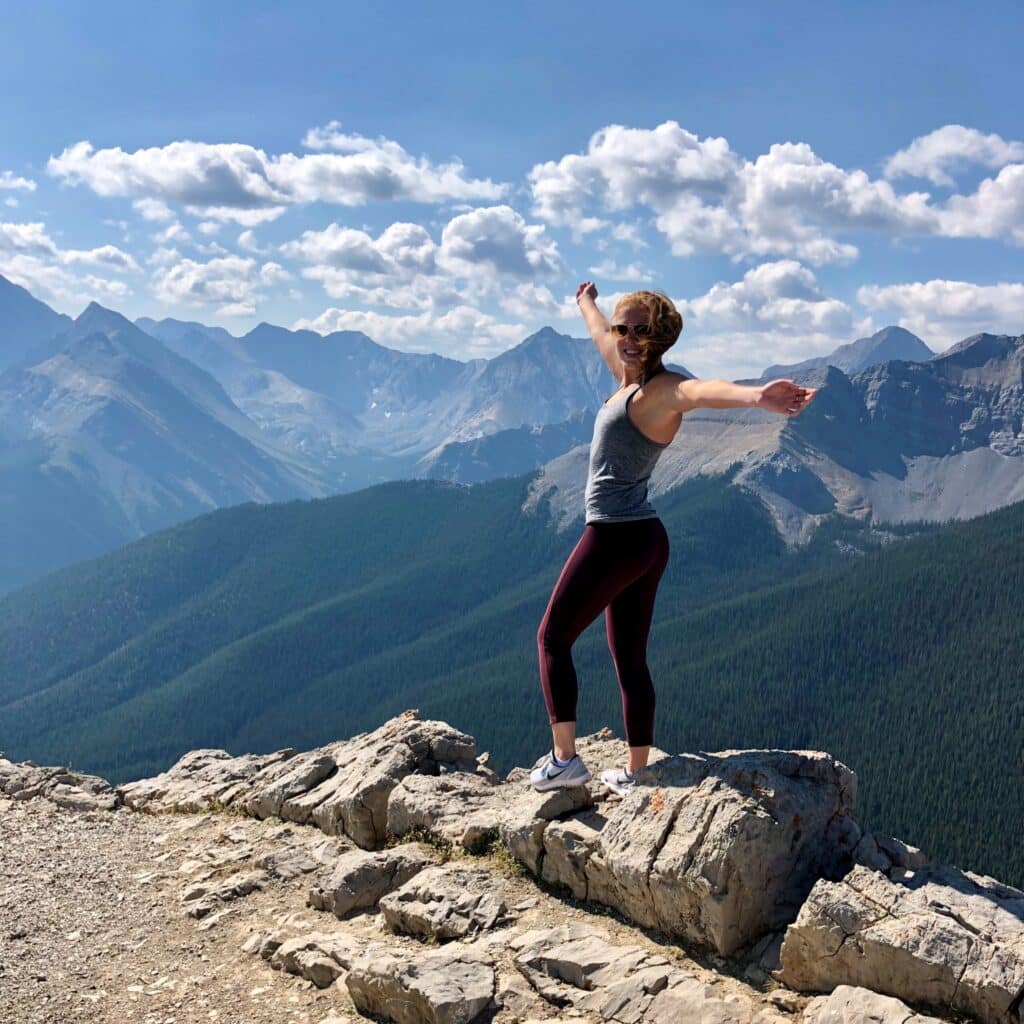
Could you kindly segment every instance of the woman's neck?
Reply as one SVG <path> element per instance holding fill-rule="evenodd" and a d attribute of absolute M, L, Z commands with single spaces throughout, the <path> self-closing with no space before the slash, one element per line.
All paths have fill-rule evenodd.
<path fill-rule="evenodd" d="M 651 367 L 645 375 L 642 369 L 635 372 L 635 375 L 627 369 L 624 375 L 623 382 L 623 386 L 630 386 L 637 383 L 644 384 L 654 376 L 666 369 L 660 361 Z"/>

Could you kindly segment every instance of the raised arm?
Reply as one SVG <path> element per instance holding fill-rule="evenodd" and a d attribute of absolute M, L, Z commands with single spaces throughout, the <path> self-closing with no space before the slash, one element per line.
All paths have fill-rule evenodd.
<path fill-rule="evenodd" d="M 592 281 L 579 284 L 576 297 L 578 305 L 592 339 L 597 346 L 614 379 L 621 382 L 622 367 L 614 337 L 610 330 L 610 323 L 596 305 L 597 290 Z"/>
<path fill-rule="evenodd" d="M 741 407 L 754 407 L 789 416 L 796 415 L 804 409 L 814 397 L 819 389 L 802 387 L 788 379 L 778 379 L 763 385 L 740 385 L 725 380 L 713 379 L 707 380 L 690 379 L 679 381 L 672 393 L 672 406 L 676 411 L 685 413 L 698 408 L 723 409 Z"/>

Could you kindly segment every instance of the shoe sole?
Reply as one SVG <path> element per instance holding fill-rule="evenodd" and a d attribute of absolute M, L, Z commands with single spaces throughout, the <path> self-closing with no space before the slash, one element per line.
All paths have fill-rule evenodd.
<path fill-rule="evenodd" d="M 620 787 L 603 778 L 600 780 L 602 785 L 612 792 L 622 796 L 635 790 L 636 786 Z"/>
<path fill-rule="evenodd" d="M 543 784 L 531 783 L 532 787 L 538 791 L 546 791 L 561 788 L 571 788 L 578 785 L 583 785 L 587 782 L 591 781 L 592 776 L 589 772 L 583 777 L 578 778 L 571 782 L 560 782 L 554 779 L 547 785 Z"/>

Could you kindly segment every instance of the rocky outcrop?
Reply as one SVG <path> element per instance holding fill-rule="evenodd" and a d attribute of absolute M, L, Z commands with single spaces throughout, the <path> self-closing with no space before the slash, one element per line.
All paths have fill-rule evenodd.
<path fill-rule="evenodd" d="M 600 929 L 586 925 L 564 925 L 524 932 L 511 940 L 508 946 L 517 951 L 515 966 L 544 1000 L 558 1007 L 599 1014 L 602 1020 L 664 1024 L 680 1021 L 716 1021 L 726 1024 L 774 1024 L 787 1019 L 753 998 L 744 999 L 697 978 L 694 974 L 675 967 L 668 958 L 651 955 L 639 947 L 613 944 Z"/>
<path fill-rule="evenodd" d="M 786 931 L 777 978 L 795 989 L 826 992 L 841 984 L 859 986 L 942 1011 L 952 1009 L 993 1024 L 1016 1024 L 1024 1019 L 1024 893 L 991 879 L 945 866 L 930 866 L 889 876 L 857 864 L 841 881 L 818 881 L 794 922 Z"/>
<path fill-rule="evenodd" d="M 915 1013 L 905 1004 L 897 999 L 872 992 L 868 989 L 841 984 L 830 995 L 817 997 L 810 1002 L 803 1013 L 802 1024 L 939 1024 L 938 1018 Z"/>
<path fill-rule="evenodd" d="M 512 920 L 503 901 L 494 893 L 490 873 L 481 869 L 462 869 L 448 865 L 427 867 L 393 892 L 382 897 L 378 902 L 385 924 L 394 931 L 416 936 L 432 937 L 441 942 L 471 937 Z"/>
<path fill-rule="evenodd" d="M 423 775 L 408 775 L 391 791 L 387 805 L 387 831 L 397 836 L 403 836 L 415 830 L 429 831 L 470 852 L 485 844 L 495 831 L 507 804 L 507 788 L 498 788 L 495 774 L 453 772 L 437 776 Z"/>
<path fill-rule="evenodd" d="M 310 906 L 333 913 L 339 919 L 354 911 L 373 908 L 383 896 L 402 885 L 419 872 L 435 862 L 435 857 L 427 850 L 416 844 L 405 845 L 377 852 L 351 851 L 338 858 L 329 876 L 315 884 L 309 894 L 308 901 Z"/>
<path fill-rule="evenodd" d="M 278 942 L 271 941 L 262 945 L 260 953 L 270 962 L 271 966 L 306 978 L 319 988 L 326 988 L 349 969 L 359 956 L 366 952 L 364 945 L 354 937 L 340 932 L 328 933 L 312 933 Z"/>
<path fill-rule="evenodd" d="M 362 1014 L 374 1014 L 400 1024 L 468 1024 L 480 1016 L 487 1007 L 494 1007 L 496 977 L 492 957 L 471 948 L 460 945 L 430 952 L 413 954 L 377 954 L 363 957 L 353 963 L 345 978 L 345 984 L 355 1006 Z"/>
<path fill-rule="evenodd" d="M 75 785 L 89 811 L 105 806 L 146 822 L 170 821 L 166 834 L 181 835 L 177 866 L 167 866 L 167 849 L 134 877 L 147 885 L 173 877 L 178 918 L 203 933 L 226 928 L 253 904 L 298 897 L 303 909 L 280 914 L 273 931 L 252 927 L 238 946 L 321 991 L 345 991 L 357 1012 L 398 1021 L 512 1022 L 573 1017 L 630 1024 L 689 1020 L 733 1024 L 883 1024 L 927 1024 L 936 1016 L 966 1015 L 985 1024 L 1024 1024 L 1024 893 L 986 877 L 929 862 L 923 851 L 856 821 L 856 779 L 849 767 L 818 751 L 742 750 L 670 755 L 655 749 L 634 790 L 621 798 L 596 783 L 537 793 L 521 767 L 500 780 L 468 735 L 409 711 L 368 733 L 312 751 L 234 757 L 223 751 L 193 751 L 160 776 L 118 788 L 59 769 L 0 762 L 1 810 L 34 802 L 74 809 L 61 787 Z M 624 744 L 603 730 L 576 742 L 592 767 L 622 762 Z M 214 842 L 188 842 L 190 832 L 203 833 L 222 823 Z M 108 823 L 118 814 L 84 815 Z M 604 910 L 608 928 L 591 923 Z M 138 993 L 158 994 L 157 981 Z"/>
<path fill-rule="evenodd" d="M 541 794 L 526 790 L 501 824 L 502 835 L 511 851 L 545 880 L 566 884 L 576 897 L 612 906 L 637 923 L 729 955 L 792 919 L 818 877 L 842 877 L 863 834 L 853 817 L 856 783 L 853 772 L 824 753 L 804 751 L 728 751 L 723 753 L 660 757 L 637 775 L 639 786 L 604 815 L 595 815 L 581 788 Z M 584 741 L 577 742 L 588 762 L 592 753 Z"/>
<path fill-rule="evenodd" d="M 480 772 L 487 778 L 494 777 L 493 771 L 475 762 L 475 739 L 442 722 L 421 721 L 415 711 L 396 717 L 374 731 L 304 753 L 289 748 L 263 756 L 249 755 L 234 757 L 222 750 L 201 750 L 188 753 L 160 776 L 118 787 L 130 808 L 143 811 L 192 810 L 227 807 L 258 817 L 278 816 L 284 820 L 315 825 L 329 835 L 344 835 L 366 850 L 380 847 L 386 839 L 388 799 L 393 789 L 406 777 L 415 773 L 435 775 L 443 771 Z"/>
<path fill-rule="evenodd" d="M 38 797 L 45 798 L 62 807 L 76 811 L 92 811 L 115 810 L 121 803 L 121 795 L 105 780 L 96 776 L 78 773 L 62 767 L 39 767 L 30 761 L 18 763 L 7 760 L 0 751 L 0 794 L 16 800 L 28 800 Z"/>

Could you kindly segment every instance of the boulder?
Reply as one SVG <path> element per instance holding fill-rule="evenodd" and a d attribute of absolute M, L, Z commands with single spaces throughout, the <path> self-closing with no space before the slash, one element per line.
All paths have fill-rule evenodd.
<path fill-rule="evenodd" d="M 405 844 L 380 851 L 355 850 L 341 855 L 327 876 L 311 888 L 307 901 L 309 906 L 330 912 L 341 919 L 352 911 L 373 908 L 383 896 L 402 885 L 422 870 L 436 863 L 436 858 L 427 848 L 417 844 Z"/>
<path fill-rule="evenodd" d="M 648 952 L 640 947 L 613 944 L 602 930 L 590 924 L 571 924 L 523 932 L 508 943 L 516 953 L 514 964 L 540 996 L 560 1011 L 559 1017 L 588 1012 L 622 1024 L 675 1024 L 680 1021 L 709 1022 L 716 1024 L 779 1024 L 788 1019 L 756 1000 L 741 995 L 724 984 L 712 984 L 674 966 L 666 957 Z"/>
<path fill-rule="evenodd" d="M 849 868 L 862 832 L 853 817 L 857 778 L 848 768 L 825 753 L 811 751 L 751 750 L 665 756 L 637 773 L 637 788 L 609 807 L 605 815 L 575 816 L 575 823 L 551 826 L 551 819 L 570 816 L 590 803 L 586 786 L 538 794 L 528 789 L 516 801 L 502 825 L 502 834 L 513 854 L 541 877 L 566 883 L 577 895 L 615 908 L 638 924 L 706 946 L 727 955 L 794 920 L 803 901 L 818 877 L 840 877 Z"/>
<path fill-rule="evenodd" d="M 494 961 L 489 954 L 462 944 L 452 944 L 439 950 L 414 954 L 381 952 L 362 957 L 351 965 L 344 982 L 356 1009 L 363 1014 L 372 1014 L 402 1024 L 468 1024 L 486 1011 L 496 1009 Z"/>
<path fill-rule="evenodd" d="M 387 805 L 387 830 L 396 836 L 402 836 L 416 829 L 434 833 L 471 853 L 478 851 L 491 835 L 496 835 L 503 811 L 507 804 L 507 791 L 485 777 L 475 773 L 449 772 L 437 776 L 408 775 L 391 791 Z"/>
<path fill-rule="evenodd" d="M 587 808 L 563 820 L 552 821 L 543 831 L 543 856 L 540 873 L 543 880 L 553 885 L 562 885 L 568 888 L 576 899 L 586 899 L 588 892 L 586 865 L 597 847 L 599 836 L 608 819 L 602 811 Z"/>
<path fill-rule="evenodd" d="M 915 1013 L 903 1002 L 892 997 L 882 995 L 860 987 L 840 985 L 830 995 L 815 997 L 805 1008 L 801 1024 L 942 1024 L 940 1019 Z"/>
<path fill-rule="evenodd" d="M 549 1013 L 550 1007 L 519 972 L 510 974 L 500 975 L 495 1000 L 502 1010 L 513 1015 L 515 1021 L 536 1021 L 544 1017 Z"/>
<path fill-rule="evenodd" d="M 919 870 L 887 875 L 858 864 L 840 881 L 821 880 L 813 887 L 795 922 L 787 928 L 781 951 L 781 967 L 775 977 L 796 990 L 827 992 L 842 984 L 865 987 L 936 1011 L 966 1013 L 981 1021 L 1017 1024 L 1024 1019 L 1024 893 L 985 877 L 942 865 L 927 865 Z"/>
<path fill-rule="evenodd" d="M 275 943 L 265 957 L 273 967 L 304 977 L 320 988 L 326 988 L 351 966 L 355 959 L 366 952 L 365 944 L 352 935 L 340 932 L 315 932 Z"/>
<path fill-rule="evenodd" d="M 534 790 L 527 780 L 525 784 L 516 784 L 513 792 L 506 795 L 506 808 L 499 825 L 499 835 L 510 852 L 536 874 L 543 873 L 544 833 L 550 822 L 569 815 L 583 808 L 593 806 L 593 796 L 585 785 L 540 792 Z"/>
<path fill-rule="evenodd" d="M 261 819 L 281 816 L 282 805 L 289 800 L 307 793 L 337 771 L 337 766 L 333 758 L 320 750 L 314 750 L 306 753 L 298 754 L 286 761 L 273 763 L 261 770 L 252 778 L 251 795 L 243 799 L 235 799 L 234 805 L 253 817 Z"/>
<path fill-rule="evenodd" d="M 122 800 L 117 791 L 105 780 L 99 777 L 71 771 L 63 766 L 40 767 L 29 761 L 20 763 L 12 762 L 0 755 L 0 793 L 12 799 L 21 801 L 41 797 L 71 811 L 112 811 L 121 806 Z"/>
<path fill-rule="evenodd" d="M 920 849 L 879 832 L 871 832 L 865 830 L 853 854 L 854 862 L 868 868 L 888 873 L 894 869 L 905 870 L 915 870 L 927 864 L 927 858 Z"/>
<path fill-rule="evenodd" d="M 510 920 L 506 905 L 494 891 L 494 877 L 485 869 L 460 867 L 449 864 L 428 866 L 394 891 L 380 898 L 379 905 L 385 922 L 391 930 L 417 936 L 432 937 L 441 942 L 475 936 Z"/>
<path fill-rule="evenodd" d="M 123 784 L 116 788 L 130 809 L 155 813 L 170 811 L 205 811 L 215 804 L 230 805 L 250 792 L 252 780 L 263 770 L 295 756 L 297 752 L 293 747 L 262 755 L 248 754 L 235 757 L 223 750 L 205 748 L 187 752 L 167 770 L 154 777 Z"/>
<path fill-rule="evenodd" d="M 388 800 L 392 791 L 405 777 L 413 774 L 436 775 L 442 763 L 454 763 L 474 756 L 476 740 L 443 722 L 420 721 L 416 712 L 406 712 L 372 732 L 326 748 L 338 766 L 337 773 L 304 795 L 285 802 L 281 816 L 293 820 L 308 820 L 329 834 L 344 834 L 365 850 L 380 848 L 387 839 Z"/>
<path fill-rule="evenodd" d="M 133 809 L 153 811 L 194 811 L 229 806 L 256 817 L 278 816 L 284 820 L 315 825 L 329 835 L 345 835 L 363 849 L 377 849 L 386 841 L 387 803 L 392 790 L 409 774 L 432 775 L 469 766 L 483 778 L 491 771 L 475 761 L 475 739 L 443 722 L 420 720 L 417 710 L 405 711 L 373 731 L 303 753 L 289 748 L 270 754 L 233 757 L 222 749 L 191 751 L 159 776 L 117 787 L 125 802 Z"/>

